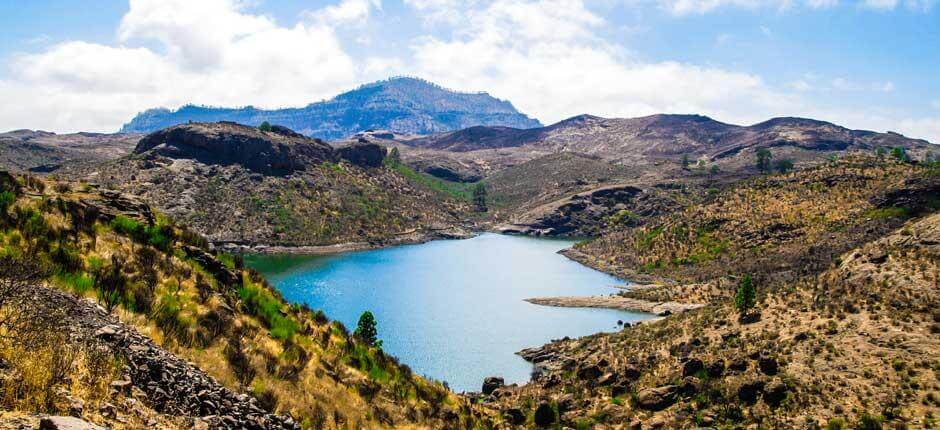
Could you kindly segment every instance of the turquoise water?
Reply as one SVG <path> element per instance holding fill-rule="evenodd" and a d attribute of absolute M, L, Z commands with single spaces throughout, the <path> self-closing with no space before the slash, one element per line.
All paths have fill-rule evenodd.
<path fill-rule="evenodd" d="M 384 349 L 410 366 L 416 373 L 447 382 L 456 391 L 479 391 L 485 376 L 503 376 L 508 383 L 528 381 L 532 366 L 513 353 L 525 348 L 542 345 L 553 339 L 617 330 L 617 320 L 632 322 L 649 318 L 647 314 L 601 309 L 555 308 L 530 304 L 522 299 L 543 296 L 610 294 L 616 291 L 611 286 L 623 281 L 574 262 L 555 252 L 573 245 L 571 241 L 484 234 L 473 239 L 436 241 L 424 244 L 325 256 L 271 255 L 246 255 L 246 263 L 263 273 L 291 302 L 304 303 L 353 329 L 362 311 L 369 310 L 375 314 Z"/>

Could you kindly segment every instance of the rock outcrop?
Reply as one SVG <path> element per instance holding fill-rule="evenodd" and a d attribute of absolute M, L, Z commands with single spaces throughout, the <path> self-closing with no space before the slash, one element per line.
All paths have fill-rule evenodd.
<path fill-rule="evenodd" d="M 197 160 L 207 165 L 240 165 L 254 172 L 266 175 L 285 175 L 295 171 L 305 169 L 307 165 L 336 159 L 333 148 L 321 141 L 304 137 L 281 126 L 274 131 L 265 132 L 256 128 L 228 122 L 194 123 L 175 126 L 152 133 L 142 138 L 133 153 L 158 155 L 170 158 L 183 158 Z"/>

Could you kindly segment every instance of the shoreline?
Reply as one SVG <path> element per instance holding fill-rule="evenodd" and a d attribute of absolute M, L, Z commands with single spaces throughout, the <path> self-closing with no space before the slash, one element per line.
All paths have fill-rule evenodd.
<path fill-rule="evenodd" d="M 524 299 L 524 301 L 537 305 L 556 307 L 591 308 L 602 308 L 647 313 L 662 317 L 703 307 L 703 304 L 692 304 L 673 302 L 656 302 L 630 298 L 616 295 L 608 296 L 571 296 L 541 297 Z"/>
<path fill-rule="evenodd" d="M 399 233 L 392 237 L 373 241 L 345 242 L 323 245 L 278 245 L 256 244 L 245 244 L 230 242 L 214 242 L 213 247 L 228 252 L 244 254 L 248 253 L 261 254 L 329 255 L 357 251 L 373 250 L 403 245 L 421 244 L 436 240 L 456 240 L 467 239 L 477 236 L 478 232 L 456 228 L 425 231 L 410 231 Z"/>

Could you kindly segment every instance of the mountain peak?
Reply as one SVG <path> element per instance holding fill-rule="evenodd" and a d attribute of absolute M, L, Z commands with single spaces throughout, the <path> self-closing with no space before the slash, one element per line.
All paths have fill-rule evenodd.
<path fill-rule="evenodd" d="M 286 126 L 308 136 L 334 140 L 344 138 L 367 129 L 384 129 L 403 134 L 428 134 L 457 130 L 473 126 L 502 126 L 518 128 L 529 128 L 541 126 L 539 122 L 517 111 L 510 102 L 492 97 L 484 92 L 474 93 L 454 91 L 425 80 L 413 77 L 395 77 L 386 80 L 369 83 L 325 101 L 310 104 L 304 107 L 268 110 L 252 107 L 232 108 L 210 107 L 187 104 L 174 111 L 164 108 L 150 109 L 139 114 L 122 128 L 122 132 L 149 132 L 192 121 L 197 122 L 231 121 L 249 125 L 257 125 L 265 121 Z"/>

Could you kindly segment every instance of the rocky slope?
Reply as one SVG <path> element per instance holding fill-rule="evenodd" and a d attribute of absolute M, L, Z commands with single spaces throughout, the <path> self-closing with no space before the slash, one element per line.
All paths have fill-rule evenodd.
<path fill-rule="evenodd" d="M 576 257 L 600 269 L 626 276 L 639 273 L 657 278 L 664 284 L 622 293 L 625 298 L 655 302 L 706 303 L 705 307 L 623 329 L 619 332 L 558 341 L 522 352 L 540 371 L 532 383 L 519 387 L 501 387 L 480 398 L 480 402 L 502 409 L 506 420 L 522 426 L 589 428 L 933 428 L 940 405 L 936 383 L 940 270 L 940 200 L 940 176 L 935 168 L 852 157 L 834 164 L 746 182 L 721 192 L 710 201 L 652 219 L 647 226 L 626 227 L 577 248 Z M 758 292 L 754 309 L 740 313 L 732 297 L 747 274 Z"/>
<path fill-rule="evenodd" d="M 68 415 L 111 428 L 363 428 L 469 428 L 493 425 L 486 412 L 449 392 L 442 384 L 420 378 L 382 351 L 349 334 L 346 328 L 305 307 L 288 305 L 258 274 L 243 268 L 236 257 L 208 249 L 205 239 L 151 209 L 136 198 L 83 185 L 2 174 L 0 180 L 0 334 L 0 408 L 0 426 L 32 426 L 44 415 Z"/>
<path fill-rule="evenodd" d="M 426 239 L 458 225 L 465 204 L 437 193 L 411 181 L 383 165 L 385 149 L 374 144 L 362 143 L 336 149 L 316 139 L 311 139 L 279 126 L 268 132 L 252 127 L 223 122 L 186 124 L 169 128 L 143 137 L 131 156 L 85 168 L 71 177 L 141 196 L 164 212 L 206 235 L 213 243 L 235 246 L 271 245 L 286 246 L 309 246 L 353 242 L 366 246 L 379 243 Z"/>
<path fill-rule="evenodd" d="M 127 155 L 131 152 L 142 135 L 136 134 L 116 134 L 80 133 L 59 135 L 51 132 L 23 130 L 0 133 L 0 166 L 11 171 L 41 173 L 61 173 L 60 169 L 69 169 L 73 167 L 93 164 Z"/>
<path fill-rule="evenodd" d="M 327 139 L 340 139 L 368 129 L 386 129 L 401 133 L 426 134 L 455 130 L 480 125 L 528 128 L 541 126 L 539 122 L 520 113 L 508 102 L 494 98 L 485 93 L 461 93 L 448 90 L 423 80 L 412 78 L 393 78 L 365 85 L 355 90 L 341 94 L 330 100 L 311 104 L 301 108 L 266 110 L 249 107 L 234 109 L 186 105 L 174 111 L 166 109 L 152 109 L 139 114 L 122 128 L 122 132 L 144 133 L 191 121 L 203 122 L 231 121 L 256 126 L 265 121 L 285 126 L 306 135 Z"/>

